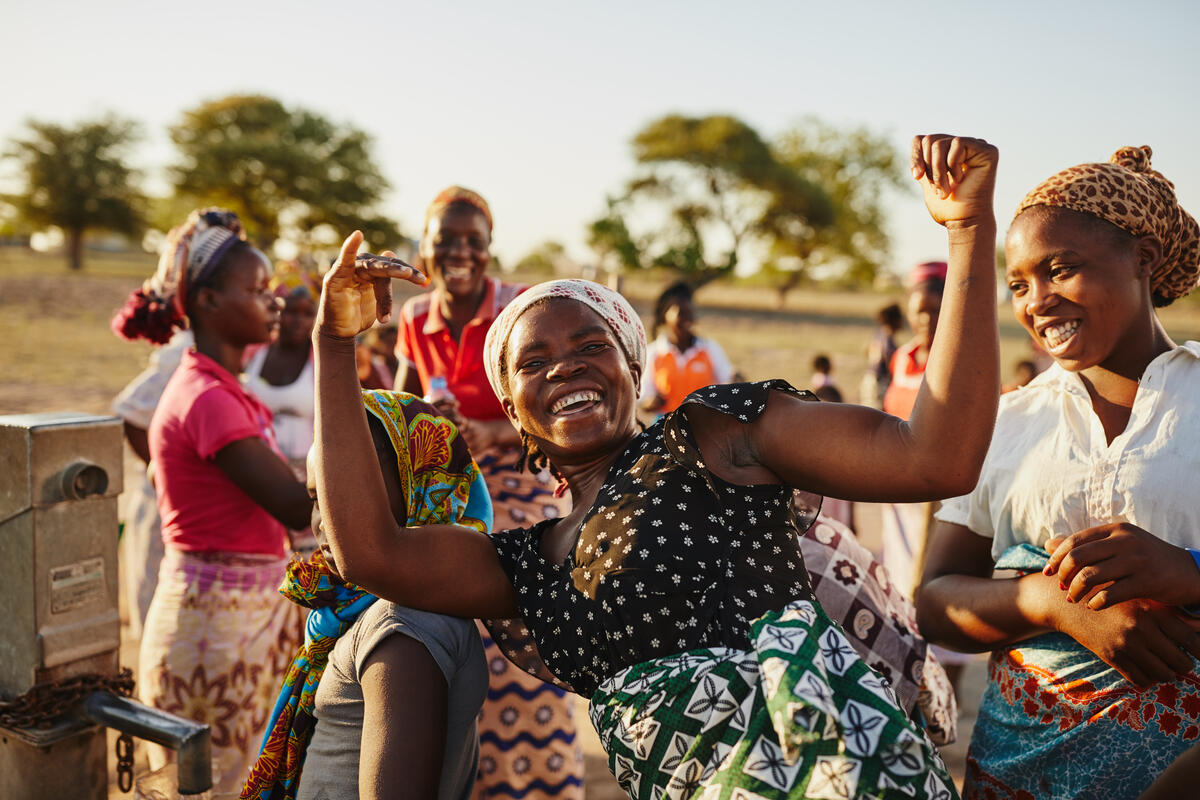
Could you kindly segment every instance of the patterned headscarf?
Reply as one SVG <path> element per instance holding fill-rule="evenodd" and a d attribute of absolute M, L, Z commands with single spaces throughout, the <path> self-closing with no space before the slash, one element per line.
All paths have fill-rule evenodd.
<path fill-rule="evenodd" d="M 276 296 L 285 299 L 296 291 L 302 289 L 307 291 L 311 299 L 315 301 L 319 298 L 321 289 L 321 274 L 314 269 L 307 269 L 297 260 L 277 262 L 273 275 L 270 279 L 269 286 Z"/>
<path fill-rule="evenodd" d="M 1151 147 L 1122 147 L 1105 163 L 1082 164 L 1064 170 L 1052 176 L 1033 190 L 1021 201 L 1015 216 L 1034 206 L 1042 205 L 1064 208 L 1098 217 L 1136 236 L 1154 235 L 1163 246 L 1163 261 L 1151 276 L 1151 288 L 1154 293 L 1172 299 L 1186 295 L 1195 287 L 1200 276 L 1200 230 L 1195 219 L 1180 207 L 1175 194 L 1173 183 L 1150 167 Z"/>
<path fill-rule="evenodd" d="M 286 674 L 264 736 L 261 752 L 239 796 L 259 800 L 291 800 L 296 797 L 306 752 L 316 721 L 313 714 L 316 689 L 337 639 L 379 598 L 343 581 L 331 572 L 320 549 L 306 561 L 292 560 L 280 592 L 294 602 L 311 609 L 306 622 L 305 639 Z M 492 506 L 484 480 L 453 423 L 410 394 L 384 391 L 363 391 L 363 401 L 367 411 L 384 425 L 396 454 L 408 516 L 407 525 L 456 524 L 487 533 L 492 526 Z"/>
<path fill-rule="evenodd" d="M 219 207 L 194 210 L 183 224 L 172 229 L 167 235 L 165 248 L 160 258 L 156 272 L 143 287 L 145 294 L 173 302 L 180 315 L 186 314 L 187 288 L 202 282 L 211 275 L 216 266 L 233 245 L 246 239 L 240 220 L 234 212 Z"/>
<path fill-rule="evenodd" d="M 944 261 L 929 261 L 916 265 L 909 273 L 907 277 L 907 283 L 910 288 L 915 288 L 928 281 L 935 280 L 945 281 L 948 274 L 948 264 Z"/>
<path fill-rule="evenodd" d="M 478 193 L 460 186 L 454 185 L 445 189 L 438 194 L 428 208 L 425 217 L 425 228 L 428 229 L 429 221 L 449 206 L 456 203 L 462 203 L 472 206 L 482 214 L 487 222 L 489 233 L 493 230 L 493 220 L 490 209 L 486 201 Z"/>
<path fill-rule="evenodd" d="M 489 382 L 497 397 L 508 397 L 508 390 L 502 378 L 503 362 L 509 337 L 519 317 L 534 304 L 547 298 L 566 298 L 583 303 L 601 316 L 613 332 L 621 346 L 629 363 L 644 366 L 646 361 L 646 338 L 643 323 L 628 301 L 618 293 L 600 284 L 580 279 L 563 279 L 533 285 L 507 305 L 492 324 L 485 341 L 484 364 Z"/>

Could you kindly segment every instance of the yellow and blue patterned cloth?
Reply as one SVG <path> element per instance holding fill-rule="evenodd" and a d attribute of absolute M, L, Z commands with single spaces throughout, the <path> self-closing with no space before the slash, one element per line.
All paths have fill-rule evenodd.
<path fill-rule="evenodd" d="M 291 561 L 280 592 L 297 604 L 311 609 L 306 623 L 305 640 L 289 668 L 266 729 L 261 753 L 240 796 L 257 800 L 290 800 L 296 796 L 306 749 L 316 723 L 313 714 L 315 694 L 333 645 L 378 598 L 340 579 L 328 566 L 320 549 L 306 561 Z M 458 524 L 487 533 L 492 525 L 492 507 L 484 480 L 454 424 L 414 396 L 401 392 L 363 391 L 365 410 L 382 423 L 396 452 L 401 486 L 408 514 L 407 525 Z"/>

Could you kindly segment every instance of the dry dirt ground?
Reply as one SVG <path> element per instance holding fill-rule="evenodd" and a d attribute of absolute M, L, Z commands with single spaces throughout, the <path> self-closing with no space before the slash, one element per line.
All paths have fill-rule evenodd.
<path fill-rule="evenodd" d="M 36 255 L 13 248 L 0 248 L 0 414 L 60 410 L 106 413 L 112 397 L 144 366 L 150 349 L 146 344 L 122 342 L 109 331 L 108 321 L 128 293 L 153 271 L 154 259 L 147 255 L 92 255 L 83 274 L 69 274 L 59 257 Z M 875 310 L 899 297 L 873 293 L 796 291 L 781 309 L 773 292 L 757 287 L 708 286 L 699 293 L 700 333 L 718 339 L 742 373 L 752 380 L 782 376 L 801 388 L 810 383 L 812 357 L 820 351 L 831 355 L 835 366 L 834 376 L 849 400 L 856 397 Z M 608 771 L 599 744 L 586 718 L 586 703 L 580 700 L 579 721 L 587 759 L 589 800 L 615 800 L 624 796 Z M 961 780 L 966 741 L 986 676 L 982 662 L 967 669 L 961 696 L 960 742 L 946 749 L 946 762 Z M 1178 303 L 1161 315 L 1169 331 L 1177 340 L 1200 339 L 1200 302 Z M 1016 360 L 1026 354 L 1025 340 L 1005 308 L 1001 308 L 1002 357 L 1006 376 Z M 653 297 L 661 284 L 638 278 L 624 288 L 648 321 Z M 878 512 L 861 506 L 857 532 L 867 547 L 878 548 Z M 136 641 L 127 641 L 122 649 L 123 664 L 136 666 Z"/>

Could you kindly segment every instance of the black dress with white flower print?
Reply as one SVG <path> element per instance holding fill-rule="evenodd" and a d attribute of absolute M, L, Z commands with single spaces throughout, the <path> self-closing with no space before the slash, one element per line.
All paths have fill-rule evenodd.
<path fill-rule="evenodd" d="M 691 394 L 682 405 L 633 439 L 616 460 L 579 532 L 573 553 L 561 563 L 548 563 L 539 552 L 540 537 L 553 520 L 492 535 L 501 563 L 517 591 L 521 619 L 485 621 L 499 645 L 522 669 L 589 697 L 600 683 L 627 666 L 701 647 L 748 648 L 750 623 L 764 614 L 813 595 L 796 536 L 811 524 L 820 502 L 794 503 L 792 488 L 773 484 L 747 486 L 728 483 L 707 471 L 688 422 L 687 408 L 699 404 L 749 423 L 763 414 L 772 390 L 815 401 L 782 380 L 708 387 Z"/>

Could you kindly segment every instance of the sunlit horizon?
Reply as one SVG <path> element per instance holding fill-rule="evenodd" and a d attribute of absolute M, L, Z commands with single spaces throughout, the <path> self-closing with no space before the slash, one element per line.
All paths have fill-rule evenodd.
<path fill-rule="evenodd" d="M 363 129 L 373 137 L 375 159 L 392 186 L 381 208 L 410 236 L 418 236 L 426 205 L 440 189 L 455 182 L 479 190 L 494 207 L 496 254 L 510 265 L 545 240 L 560 240 L 577 262 L 595 261 L 584 241 L 584 227 L 636 171 L 629 142 L 640 126 L 666 113 L 732 113 L 770 140 L 809 114 L 840 127 L 865 126 L 889 138 L 901 154 L 914 133 L 942 131 L 985 137 L 1002 150 L 996 207 L 1001 236 L 1020 196 L 1052 171 L 1080 162 L 1104 160 L 1121 145 L 1152 145 L 1155 167 L 1175 182 L 1184 207 L 1200 214 L 1200 164 L 1191 141 L 1200 124 L 1195 98 L 1200 59 L 1194 44 L 1200 6 L 1184 2 L 1116 3 L 886 4 L 763 3 L 743 9 L 717 3 L 569 6 L 547 3 L 426 5 L 349 2 L 330 9 L 314 3 L 246 2 L 227 14 L 127 0 L 82 7 L 55 0 L 34 6 L 5 0 L 0 62 L 11 82 L 0 115 L 0 139 L 19 135 L 27 119 L 69 123 L 111 112 L 140 122 L 144 136 L 134 159 L 152 193 L 166 193 L 165 167 L 176 158 L 166 131 L 189 107 L 230 94 L 265 94 Z M 893 273 L 945 252 L 945 240 L 913 189 L 888 198 Z M 11 185 L 12 163 L 0 167 Z"/>

